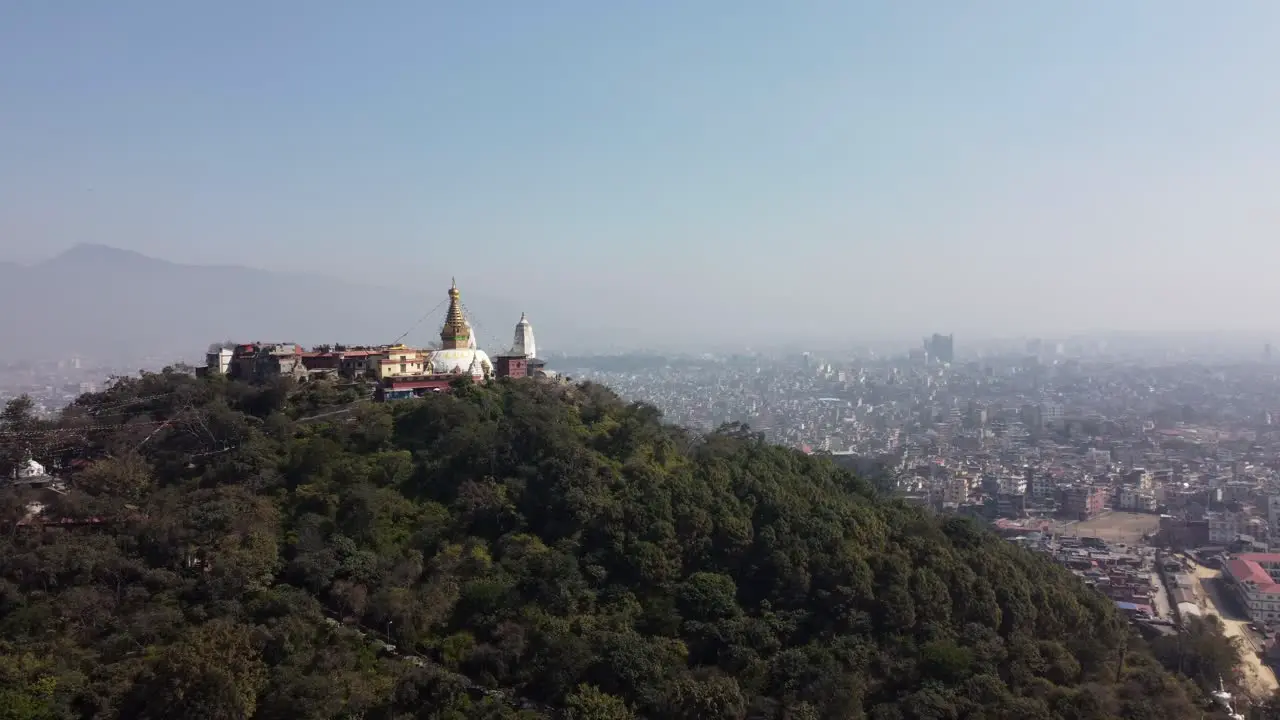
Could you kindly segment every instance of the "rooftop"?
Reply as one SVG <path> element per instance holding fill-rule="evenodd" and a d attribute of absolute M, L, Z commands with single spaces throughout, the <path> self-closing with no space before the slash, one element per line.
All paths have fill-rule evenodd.
<path fill-rule="evenodd" d="M 1280 594 L 1280 586 L 1261 565 L 1260 562 L 1280 562 L 1280 554 L 1272 553 L 1254 553 L 1237 556 L 1227 561 L 1226 568 L 1228 575 L 1238 583 L 1247 583 L 1253 585 L 1257 591 L 1267 594 Z"/>

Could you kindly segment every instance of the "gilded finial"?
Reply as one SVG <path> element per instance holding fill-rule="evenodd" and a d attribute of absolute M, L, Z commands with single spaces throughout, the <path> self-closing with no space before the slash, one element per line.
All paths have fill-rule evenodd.
<path fill-rule="evenodd" d="M 463 314 L 459 297 L 460 292 L 456 289 L 456 280 L 448 291 L 450 301 L 445 322 L 441 332 L 442 348 L 446 349 L 465 348 L 471 336 L 471 332 Z"/>

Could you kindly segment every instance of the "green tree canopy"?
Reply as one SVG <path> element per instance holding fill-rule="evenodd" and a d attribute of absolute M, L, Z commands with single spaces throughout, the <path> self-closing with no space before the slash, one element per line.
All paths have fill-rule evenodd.
<path fill-rule="evenodd" d="M 117 381 L 102 392 L 83 396 L 57 420 L 39 425 L 18 402 L 0 418 L 63 468 L 72 489 L 45 512 L 80 524 L 18 528 L 13 511 L 0 517 L 0 700 L 0 717 L 369 718 L 685 718 L 739 720 L 843 718 L 1161 718 L 1197 717 L 1194 683 L 1168 671 L 1168 647 L 1149 651 L 1106 599 L 1045 558 L 1015 547 L 968 520 L 938 517 L 888 498 L 830 461 L 769 445 L 747 427 L 730 426 L 702 438 L 663 423 L 653 407 L 625 403 L 603 387 L 509 380 L 385 405 L 352 403 L 368 392 L 327 381 L 259 386 L 165 371 Z M 1183 670 L 1201 684 L 1234 661 L 1209 628 L 1193 631 L 1197 652 Z"/>

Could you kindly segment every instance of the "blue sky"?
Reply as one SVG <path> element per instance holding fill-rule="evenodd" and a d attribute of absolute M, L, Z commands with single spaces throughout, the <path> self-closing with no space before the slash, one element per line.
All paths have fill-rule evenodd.
<path fill-rule="evenodd" d="M 568 326 L 631 328 L 642 340 L 705 338 L 707 342 L 870 333 L 1050 333 L 1090 329 L 1270 329 L 1278 302 L 1280 129 L 1280 2 L 1241 0 L 1222 6 L 1179 0 L 1068 3 L 993 1 L 624 2 L 452 3 L 416 0 L 181 3 L 132 0 L 72 3 L 0 0 L 0 257 L 34 261 L 81 241 L 109 244 L 179 261 L 230 263 L 340 275 L 368 282 L 422 286 L 432 299 L 449 277 L 486 294 L 528 296 L 530 317 Z"/>

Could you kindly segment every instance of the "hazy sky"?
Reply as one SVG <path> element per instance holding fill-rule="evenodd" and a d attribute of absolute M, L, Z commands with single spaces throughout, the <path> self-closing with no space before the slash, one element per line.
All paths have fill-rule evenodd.
<path fill-rule="evenodd" d="M 1275 328 L 1280 260 L 1280 2 L 1145 0 L 957 2 L 910 0 L 434 2 L 430 0 L 217 2 L 0 0 L 0 258 L 34 261 L 78 242 L 104 243 L 174 260 L 314 271 L 389 284 L 421 283 L 433 299 L 450 276 L 483 293 L 525 296 L 530 317 L 580 315 L 584 327 L 613 324 L 659 338 L 668 324 L 709 340 L 812 333 L 1051 332 L 1088 329 Z"/>

